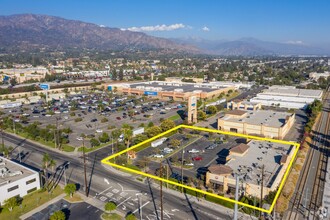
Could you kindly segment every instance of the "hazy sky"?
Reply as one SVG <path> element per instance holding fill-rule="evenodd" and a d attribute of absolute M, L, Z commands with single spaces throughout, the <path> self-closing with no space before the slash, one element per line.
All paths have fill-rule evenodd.
<path fill-rule="evenodd" d="M 252 37 L 264 40 L 283 42 L 300 43 L 321 45 L 325 43 L 329 46 L 330 40 L 330 0 L 324 0 L 201 0 L 133 0 L 129 1 L 121 0 L 25 0 L 18 1 L 14 0 L 0 0 L 0 14 L 5 15 L 29 13 L 52 15 L 70 19 L 80 20 L 107 26 L 145 32 L 149 34 L 164 37 L 199 37 L 209 39 L 238 39 L 244 37 Z"/>

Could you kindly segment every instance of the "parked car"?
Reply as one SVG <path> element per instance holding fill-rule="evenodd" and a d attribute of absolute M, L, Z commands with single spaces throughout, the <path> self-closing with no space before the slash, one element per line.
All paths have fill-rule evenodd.
<path fill-rule="evenodd" d="M 189 152 L 187 153 L 199 153 L 200 151 L 196 149 L 192 149 L 187 151 Z"/>
<path fill-rule="evenodd" d="M 161 154 L 156 154 L 152 157 L 159 158 L 163 158 L 165 156 Z"/>
<path fill-rule="evenodd" d="M 78 141 L 82 141 L 84 139 L 82 137 L 78 137 L 76 138 Z"/>
<path fill-rule="evenodd" d="M 120 117 L 116 117 L 117 120 L 121 120 L 121 118 Z"/>
<path fill-rule="evenodd" d="M 201 161 L 202 159 L 202 157 L 201 156 L 198 156 L 191 158 L 195 161 Z"/>
<path fill-rule="evenodd" d="M 100 129 L 97 129 L 96 132 L 98 133 L 102 133 L 104 131 Z"/>

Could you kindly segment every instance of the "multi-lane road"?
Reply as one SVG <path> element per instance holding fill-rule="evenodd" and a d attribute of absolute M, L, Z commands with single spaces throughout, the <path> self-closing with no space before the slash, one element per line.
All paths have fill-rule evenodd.
<path fill-rule="evenodd" d="M 103 202 L 110 201 L 115 201 L 118 205 L 118 209 L 124 212 L 134 212 L 138 217 L 141 213 L 144 219 L 160 219 L 160 195 L 158 187 L 154 184 L 145 183 L 135 180 L 135 177 L 128 174 L 122 174 L 111 170 L 100 163 L 100 159 L 107 155 L 106 150 L 111 153 L 111 146 L 103 149 L 100 155 L 95 152 L 89 155 L 87 167 L 88 178 L 88 186 L 90 190 L 89 197 Z M 24 155 L 21 162 L 30 166 L 42 169 L 42 157 L 46 152 L 57 162 L 57 166 L 59 166 L 67 161 L 71 162 L 65 173 L 62 173 L 61 181 L 64 182 L 64 175 L 68 181 L 81 184 L 81 191 L 84 191 L 84 176 L 82 159 L 77 155 L 67 155 L 38 145 L 34 143 L 6 133 L 4 136 L 5 143 L 14 146 L 21 146 L 15 148 L 12 153 L 12 158 L 20 152 Z M 194 197 L 165 189 L 163 193 L 164 211 L 164 219 L 232 219 L 232 210 L 206 202 L 200 202 Z"/>

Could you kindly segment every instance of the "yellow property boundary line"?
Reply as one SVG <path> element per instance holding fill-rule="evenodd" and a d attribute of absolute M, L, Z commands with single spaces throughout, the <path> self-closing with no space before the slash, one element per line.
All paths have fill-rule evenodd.
<path fill-rule="evenodd" d="M 233 203 L 250 208 L 263 212 L 267 213 L 271 213 L 274 207 L 283 187 L 298 151 L 300 147 L 300 144 L 292 141 L 286 141 L 273 139 L 241 134 L 238 133 L 228 132 L 212 129 L 205 128 L 194 126 L 180 125 L 173 128 L 142 142 L 122 151 L 107 157 L 101 160 L 102 163 L 124 170 L 147 177 L 148 177 L 174 185 L 188 189 L 207 195 L 227 201 Z M 139 171 L 135 170 L 113 163 L 108 161 L 118 156 L 127 152 L 135 149 L 143 145 L 161 137 L 180 128 L 184 128 L 216 133 L 240 137 L 257 140 L 266 141 L 283 144 L 292 145 L 296 147 L 292 158 L 290 161 L 279 187 L 272 204 L 269 209 L 266 209 L 254 206 L 222 196 L 198 189 L 175 182 L 153 175 Z"/>

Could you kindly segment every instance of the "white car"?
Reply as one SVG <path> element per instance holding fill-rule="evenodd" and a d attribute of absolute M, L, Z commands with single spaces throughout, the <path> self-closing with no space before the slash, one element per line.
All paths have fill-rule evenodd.
<path fill-rule="evenodd" d="M 187 163 L 184 165 L 189 166 L 194 166 L 194 164 L 192 163 Z"/>
<path fill-rule="evenodd" d="M 152 157 L 159 158 L 163 158 L 165 156 L 161 154 L 156 154 Z"/>
<path fill-rule="evenodd" d="M 47 117 L 51 117 L 53 115 L 48 114 L 44 115 Z"/>
<path fill-rule="evenodd" d="M 187 151 L 189 152 L 187 153 L 199 153 L 200 151 L 196 149 L 192 149 Z"/>
<path fill-rule="evenodd" d="M 76 138 L 78 141 L 82 141 L 84 139 L 82 137 L 78 137 Z"/>
<path fill-rule="evenodd" d="M 104 131 L 100 129 L 97 129 L 96 132 L 98 133 L 102 133 Z"/>
<path fill-rule="evenodd" d="M 27 113 L 24 113 L 21 115 L 26 116 L 31 116 Z"/>

